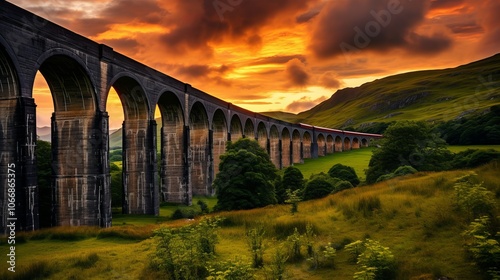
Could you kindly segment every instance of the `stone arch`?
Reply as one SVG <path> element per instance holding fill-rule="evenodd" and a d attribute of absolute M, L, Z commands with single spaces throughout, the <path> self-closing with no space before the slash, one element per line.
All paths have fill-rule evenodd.
<path fill-rule="evenodd" d="M 235 115 L 232 116 L 231 120 L 230 129 L 231 141 L 235 142 L 236 141 L 239 139 L 243 138 L 244 133 L 241 120 L 240 120 L 239 116 L 235 114 Z"/>
<path fill-rule="evenodd" d="M 196 102 L 192 107 L 189 116 L 190 141 L 189 147 L 190 169 L 190 183 L 192 192 L 189 192 L 189 199 L 188 204 L 191 204 L 192 200 L 192 195 L 212 195 L 212 190 L 211 186 L 212 178 L 210 178 L 212 168 L 210 160 L 209 129 L 209 121 L 206 109 L 201 102 Z"/>
<path fill-rule="evenodd" d="M 291 146 L 292 148 L 291 141 L 290 132 L 288 128 L 285 127 L 282 131 L 281 136 L 281 159 L 282 165 L 281 163 L 281 168 L 285 168 L 291 165 Z"/>
<path fill-rule="evenodd" d="M 345 137 L 343 143 L 343 149 L 344 151 L 348 151 L 352 149 L 351 143 L 351 139 L 349 137 Z"/>
<path fill-rule="evenodd" d="M 366 138 L 362 138 L 361 142 L 361 146 L 364 147 L 368 147 L 368 140 Z"/>
<path fill-rule="evenodd" d="M 318 151 L 318 156 L 325 156 L 326 154 L 326 140 L 324 135 L 320 133 L 317 137 Z"/>
<path fill-rule="evenodd" d="M 160 97 L 158 101 L 158 105 L 161 115 L 162 120 L 161 135 L 161 161 L 160 174 L 161 186 L 160 188 L 162 200 L 166 202 L 183 203 L 187 203 L 188 194 L 187 179 L 187 168 L 186 157 L 187 147 L 185 139 L 185 124 L 183 108 L 180 101 L 174 93 L 170 92 L 164 92 Z"/>
<path fill-rule="evenodd" d="M 295 129 L 292 134 L 292 155 L 293 163 L 302 163 L 303 158 L 302 155 L 302 150 L 301 139 L 299 131 Z"/>
<path fill-rule="evenodd" d="M 245 123 L 244 132 L 244 136 L 253 140 L 256 138 L 255 131 L 255 127 L 253 121 L 249 118 L 248 118 Z"/>
<path fill-rule="evenodd" d="M 308 158 L 307 159 L 312 157 L 311 149 L 312 139 L 311 134 L 307 131 L 305 132 L 304 132 L 302 141 L 303 151 L 303 157 L 304 159 Z"/>
<path fill-rule="evenodd" d="M 352 141 L 352 149 L 359 149 L 360 147 L 360 142 L 358 138 L 356 137 L 354 137 Z"/>
<path fill-rule="evenodd" d="M 111 215 L 109 183 L 104 174 L 108 164 L 107 154 L 108 146 L 107 135 L 108 129 L 106 117 L 97 112 L 97 94 L 90 75 L 85 66 L 77 57 L 57 53 L 54 49 L 41 56 L 38 62 L 40 72 L 49 86 L 53 101 L 54 111 L 51 124 L 52 144 L 52 162 L 53 172 L 52 183 L 54 195 L 53 202 L 52 225 L 63 226 L 77 226 L 81 225 L 102 226 L 111 226 Z"/>
<path fill-rule="evenodd" d="M 0 215 L 0 234 L 8 234 L 8 223 L 7 207 L 9 197 L 7 189 L 12 180 L 12 174 L 6 169 L 14 169 L 16 176 L 15 198 L 16 202 L 16 230 L 36 230 L 39 224 L 38 219 L 38 199 L 30 199 L 38 195 L 37 183 L 36 175 L 33 171 L 36 163 L 35 153 L 36 139 L 36 129 L 35 106 L 32 98 L 21 98 L 21 85 L 15 61 L 15 57 L 2 37 L 0 37 L 0 162 L 2 169 L 0 173 L 0 208 L 5 214 Z M 45 190 L 47 194 L 47 203 L 44 207 L 49 226 L 50 222 L 52 203 L 51 189 L 49 185 Z M 10 165 L 14 163 L 15 167 Z"/>
<path fill-rule="evenodd" d="M 331 135 L 327 135 L 326 142 L 326 152 L 327 154 L 331 154 L 334 153 L 335 149 L 335 145 L 333 136 Z"/>
<path fill-rule="evenodd" d="M 228 127 L 225 115 L 221 109 L 217 109 L 214 114 L 212 121 L 212 147 L 213 163 L 213 167 L 214 173 L 212 178 L 216 178 L 215 177 L 219 170 L 220 156 L 225 153 L 226 148 L 226 144 L 228 140 Z"/>
<path fill-rule="evenodd" d="M 258 123 L 257 130 L 257 139 L 260 146 L 265 149 L 269 154 L 268 143 L 268 138 L 269 140 L 267 129 L 264 123 L 262 121 Z"/>
<path fill-rule="evenodd" d="M 156 122 L 150 119 L 150 110 L 147 95 L 143 87 L 138 79 L 126 73 L 120 73 L 111 80 L 109 88 L 114 88 L 122 104 L 124 115 L 124 121 L 122 127 L 122 152 L 123 162 L 122 166 L 123 178 L 123 201 L 122 212 L 125 214 L 158 214 L 159 208 L 159 192 L 158 187 L 155 183 L 156 171 Z"/>
<path fill-rule="evenodd" d="M 280 136 L 278 128 L 274 125 L 272 125 L 270 130 L 269 141 L 269 153 L 271 160 L 278 169 L 279 169 L 281 165 Z"/>
<path fill-rule="evenodd" d="M 342 152 L 344 150 L 343 147 L 343 142 L 341 137 L 340 136 L 336 136 L 335 139 L 334 148 L 335 146 L 335 152 Z"/>

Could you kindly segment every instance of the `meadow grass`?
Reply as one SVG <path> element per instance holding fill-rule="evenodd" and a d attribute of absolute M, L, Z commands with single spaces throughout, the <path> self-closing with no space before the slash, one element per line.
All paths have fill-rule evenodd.
<path fill-rule="evenodd" d="M 217 260 L 231 260 L 238 258 L 249 261 L 251 256 L 247 246 L 246 231 L 259 226 L 265 229 L 264 252 L 264 262 L 267 266 L 272 260 L 275 248 L 286 248 L 286 239 L 296 227 L 302 235 L 307 225 L 311 225 L 316 236 L 312 244 L 317 248 L 330 242 L 337 250 L 334 267 L 311 270 L 306 261 L 285 265 L 289 279 L 352 279 L 357 267 L 349 261 L 349 254 L 341 248 L 350 242 L 367 238 L 373 239 L 390 248 L 397 262 L 397 279 L 435 279 L 444 276 L 460 279 L 483 279 L 476 268 L 466 256 L 461 235 L 467 224 L 464 215 L 455 209 L 453 184 L 457 178 L 470 173 L 470 169 L 456 171 L 419 173 L 396 178 L 373 185 L 349 189 L 318 200 L 299 202 L 297 214 L 290 214 L 291 205 L 275 205 L 253 210 L 212 213 L 225 219 L 219 230 L 219 242 L 216 247 Z M 5 261 L 0 262 L 0 279 L 33 279 L 35 274 L 47 279 L 107 279 L 122 278 L 125 274 L 131 279 L 148 278 L 147 270 L 150 254 L 156 250 L 152 232 L 161 226 L 178 227 L 196 223 L 200 218 L 193 220 L 156 220 L 144 216 L 148 222 L 139 222 L 140 216 L 131 216 L 129 221 L 126 216 L 122 217 L 124 224 L 107 229 L 88 227 L 52 228 L 30 233 L 18 233 L 24 242 L 16 245 L 16 276 L 6 273 L 7 265 Z M 496 194 L 497 206 L 500 201 L 500 167 L 498 161 L 472 170 L 484 181 L 484 186 Z M 257 279 L 265 279 L 265 268 L 257 271 Z M 0 252 L 6 252 L 8 245 L 2 238 Z M 499 217 L 500 211 L 497 207 L 491 215 Z M 303 256 L 307 252 L 302 246 Z M 161 208 L 175 207 L 167 205 Z M 214 199 L 209 199 L 213 206 Z"/>

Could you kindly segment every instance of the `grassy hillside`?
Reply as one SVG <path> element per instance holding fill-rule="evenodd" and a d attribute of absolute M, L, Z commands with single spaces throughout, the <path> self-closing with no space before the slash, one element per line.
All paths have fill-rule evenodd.
<path fill-rule="evenodd" d="M 286 243 L 286 238 L 296 227 L 302 234 L 307 224 L 312 226 L 316 235 L 312 241 L 315 247 L 330 243 L 338 248 L 334 268 L 310 270 L 307 261 L 287 264 L 286 269 L 289 279 L 351 279 L 358 268 L 348 260 L 350 255 L 342 247 L 347 243 L 360 239 L 369 238 L 378 241 L 393 252 L 397 266 L 397 279 L 435 279 L 444 275 L 456 279 L 482 279 L 477 269 L 466 256 L 463 246 L 464 240 L 461 234 L 468 223 L 463 214 L 453 208 L 454 196 L 453 184 L 458 177 L 469 174 L 468 170 L 446 172 L 422 173 L 395 179 L 374 185 L 347 190 L 316 201 L 301 202 L 295 215 L 290 215 L 290 205 L 274 206 L 254 210 L 217 213 L 226 220 L 219 231 L 219 243 L 216 247 L 218 261 L 239 259 L 251 261 L 246 242 L 246 230 L 260 225 L 265 229 L 264 242 L 264 262 L 267 266 L 271 261 L 275 250 Z M 35 276 L 51 279 L 107 279 L 122 278 L 126 275 L 130 279 L 151 279 L 157 275 L 148 270 L 150 255 L 155 249 L 154 240 L 149 238 L 153 230 L 161 226 L 176 227 L 190 224 L 195 221 L 182 220 L 165 222 L 154 217 L 120 216 L 109 229 L 79 227 L 71 228 L 57 228 L 28 233 L 18 233 L 16 247 L 16 279 L 31 279 Z M 500 164 L 493 163 L 474 170 L 489 190 L 496 194 L 496 204 L 500 203 Z M 0 263 L 0 279 L 11 279 L 13 275 L 6 273 L 6 261 Z M 8 247 L 4 238 L 0 246 L 0 252 L 6 252 Z M 257 271 L 257 279 L 264 279 L 265 268 Z M 379 206 L 371 208 L 365 201 L 379 201 Z M 161 210 L 162 216 L 171 207 L 163 206 Z M 500 215 L 498 207 L 492 216 Z"/>
<path fill-rule="evenodd" d="M 309 110 L 298 114 L 296 118 L 290 118 L 294 115 L 272 112 L 264 114 L 278 118 L 284 116 L 287 121 L 308 123 L 314 125 L 339 128 L 349 127 L 362 128 L 368 127 L 374 123 L 406 120 L 446 121 L 469 114 L 485 112 L 493 105 L 500 104 L 500 53 L 492 57 L 452 69 L 436 70 L 412 72 L 388 77 L 364 84 L 359 87 L 339 90 L 329 99 Z"/>

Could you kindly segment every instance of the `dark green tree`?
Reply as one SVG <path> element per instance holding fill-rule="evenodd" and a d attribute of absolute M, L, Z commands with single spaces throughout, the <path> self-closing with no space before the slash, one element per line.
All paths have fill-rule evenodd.
<path fill-rule="evenodd" d="M 218 202 L 214 209 L 219 211 L 226 210 L 251 209 L 277 203 L 273 182 L 277 176 L 277 171 L 268 154 L 256 141 L 245 138 L 239 140 L 234 143 L 228 143 L 226 153 L 222 155 L 218 173 L 214 181 L 213 185 L 217 192 Z"/>
<path fill-rule="evenodd" d="M 341 164 L 335 164 L 335 165 L 331 167 L 328 173 L 332 178 L 337 178 L 346 181 L 350 182 L 353 186 L 357 186 L 360 182 L 360 181 L 355 171 L 352 167 Z"/>
<path fill-rule="evenodd" d="M 307 182 L 307 183 L 304 190 L 303 196 L 304 200 L 308 200 L 320 198 L 324 197 L 331 193 L 334 189 L 334 188 L 331 183 L 327 180 L 320 177 L 316 177 Z"/>
<path fill-rule="evenodd" d="M 373 151 L 373 154 L 369 163 L 369 167 L 366 171 L 366 179 L 367 183 L 375 183 L 378 178 L 385 174 L 391 173 L 400 166 L 407 165 L 411 166 L 420 171 L 443 170 L 451 168 L 450 161 L 453 155 L 446 148 L 446 142 L 438 137 L 425 122 L 403 121 L 391 125 L 386 131 L 383 138 L 380 143 L 381 147 Z"/>
<path fill-rule="evenodd" d="M 36 153 L 36 157 L 37 161 L 36 165 L 37 169 L 37 179 L 39 194 L 39 217 L 40 227 L 43 228 L 50 227 L 51 225 L 52 194 L 51 183 L 52 172 L 51 165 L 51 143 L 41 140 L 37 140 Z"/>
<path fill-rule="evenodd" d="M 123 183 L 122 170 L 119 166 L 114 163 L 110 163 L 111 188 L 112 203 L 112 207 L 120 207 L 122 206 L 123 198 Z"/>
<path fill-rule="evenodd" d="M 284 171 L 284 173 L 282 183 L 285 189 L 289 189 L 292 191 L 298 190 L 302 190 L 304 187 L 304 179 L 303 175 L 299 169 L 293 166 L 288 166 Z"/>

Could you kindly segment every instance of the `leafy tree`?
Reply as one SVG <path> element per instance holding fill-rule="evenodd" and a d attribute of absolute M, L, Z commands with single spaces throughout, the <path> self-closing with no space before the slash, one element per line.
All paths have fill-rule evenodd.
<path fill-rule="evenodd" d="M 36 153 L 36 157 L 37 161 L 36 165 L 37 169 L 37 180 L 39 192 L 39 214 L 40 220 L 39 220 L 41 228 L 50 227 L 51 225 L 52 192 L 51 185 L 52 170 L 51 167 L 51 143 L 41 140 L 37 140 Z"/>
<path fill-rule="evenodd" d="M 325 197 L 326 196 L 331 193 L 334 189 L 334 188 L 330 182 L 319 177 L 311 180 L 307 183 L 303 194 L 304 200 L 308 200 Z"/>
<path fill-rule="evenodd" d="M 110 163 L 111 188 L 112 203 L 112 207 L 121 207 L 122 205 L 123 198 L 122 181 L 123 181 L 122 174 L 122 169 L 117 165 L 113 163 Z"/>
<path fill-rule="evenodd" d="M 289 166 L 284 170 L 283 181 L 283 185 L 285 189 L 289 189 L 292 191 L 298 190 L 302 190 L 304 187 L 304 178 L 302 172 L 297 168 L 293 166 Z"/>
<path fill-rule="evenodd" d="M 387 129 L 381 142 L 381 148 L 374 150 L 371 159 L 369 163 L 369 167 L 366 171 L 366 179 L 367 183 L 374 183 L 382 175 L 390 173 L 397 169 L 399 166 L 408 165 L 422 171 L 450 169 L 448 162 L 451 160 L 452 154 L 445 147 L 446 143 L 434 133 L 425 122 L 403 121 L 392 125 Z"/>
<path fill-rule="evenodd" d="M 340 164 L 335 164 L 335 165 L 331 167 L 328 173 L 332 178 L 338 178 L 345 181 L 349 181 L 353 186 L 357 186 L 360 182 L 360 181 L 355 171 L 352 167 Z"/>
<path fill-rule="evenodd" d="M 239 140 L 234 143 L 228 143 L 226 153 L 222 155 L 218 173 L 213 184 L 217 192 L 218 201 L 215 210 L 227 210 L 250 209 L 277 203 L 274 187 L 272 183 L 276 177 L 276 169 L 265 150 L 255 141 L 245 138 Z"/>

